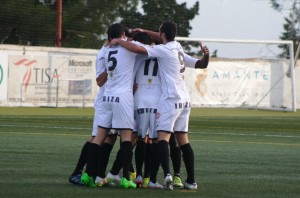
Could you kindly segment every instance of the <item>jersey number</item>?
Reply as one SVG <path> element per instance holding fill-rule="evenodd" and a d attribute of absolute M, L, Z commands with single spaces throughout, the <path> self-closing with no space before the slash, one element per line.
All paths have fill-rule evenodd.
<path fill-rule="evenodd" d="M 153 69 L 152 76 L 157 76 L 158 70 L 158 62 L 156 58 L 154 59 L 150 59 L 146 60 L 144 70 L 144 75 L 148 76 L 149 74 L 149 70 L 150 62 L 153 61 L 154 61 L 154 65 Z"/>
<path fill-rule="evenodd" d="M 111 55 L 113 55 L 118 53 L 118 50 L 114 50 L 116 51 L 110 51 L 108 55 L 108 62 L 112 62 L 111 66 L 108 67 L 108 71 L 113 71 L 115 68 L 117 64 L 117 59 L 116 58 Z"/>
<path fill-rule="evenodd" d="M 178 51 L 178 59 L 180 63 L 180 64 L 184 66 L 181 70 L 180 68 L 180 73 L 183 73 L 185 70 L 184 60 L 184 56 L 182 52 Z"/>

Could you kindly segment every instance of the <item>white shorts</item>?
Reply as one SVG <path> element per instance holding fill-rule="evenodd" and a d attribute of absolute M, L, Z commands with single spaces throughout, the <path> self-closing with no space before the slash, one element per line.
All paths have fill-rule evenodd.
<path fill-rule="evenodd" d="M 188 132 L 188 126 L 190 111 L 190 103 L 188 102 L 184 102 L 180 100 L 168 99 L 161 99 L 158 105 L 158 111 L 156 117 L 156 130 L 158 131 L 171 132 L 169 133 L 178 132 Z"/>
<path fill-rule="evenodd" d="M 134 126 L 134 115 L 133 94 L 130 92 L 126 92 L 128 93 L 124 93 L 113 95 L 106 95 L 102 97 L 101 103 L 99 108 L 100 114 L 100 115 L 97 121 L 98 126 L 104 128 L 122 129 L 126 129 L 133 130 Z"/>
<path fill-rule="evenodd" d="M 95 137 L 97 133 L 99 126 L 98 128 L 97 120 L 98 120 L 100 116 L 99 112 L 100 112 L 98 108 L 95 108 L 93 123 L 92 136 L 93 137 Z M 110 129 L 108 135 L 112 135 L 118 133 L 118 131 L 113 129 Z"/>
<path fill-rule="evenodd" d="M 147 136 L 148 134 L 150 139 L 155 139 L 157 138 L 156 123 L 156 117 L 157 109 L 147 108 L 141 108 L 136 110 L 137 131 L 138 137 L 145 138 L 146 134 Z"/>

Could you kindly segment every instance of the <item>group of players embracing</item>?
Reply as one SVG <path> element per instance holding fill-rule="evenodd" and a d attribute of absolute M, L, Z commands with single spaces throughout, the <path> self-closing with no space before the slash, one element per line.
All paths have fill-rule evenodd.
<path fill-rule="evenodd" d="M 69 182 L 90 187 L 109 185 L 117 185 L 123 188 L 137 188 L 135 187 L 166 189 L 173 190 L 173 187 L 182 187 L 193 190 L 197 189 L 194 172 L 194 154 L 188 138 L 188 130 L 189 116 L 191 109 L 189 94 L 185 84 L 184 73 L 186 67 L 201 69 L 207 68 L 209 61 L 209 51 L 207 47 L 200 44 L 200 48 L 203 54 L 201 60 L 185 54 L 180 43 L 174 40 L 177 33 L 177 25 L 171 21 L 166 21 L 159 28 L 159 32 L 152 31 L 138 28 L 129 30 L 120 23 L 111 24 L 107 31 L 107 43 L 99 50 L 96 60 L 96 79 L 99 89 L 95 98 L 94 107 L 95 111 L 92 136 L 83 146 L 76 168 L 69 178 Z M 106 170 L 111 152 L 118 136 L 120 136 L 120 146 L 111 169 L 106 176 Z M 181 154 L 185 165 L 187 177 L 183 185 L 180 176 Z M 163 171 L 164 179 L 162 186 L 157 180 L 157 175 L 160 165 Z M 172 160 L 174 175 L 170 173 L 169 156 Z M 133 150 L 135 146 L 135 157 L 136 173 L 133 167 Z M 122 170 L 122 179 L 118 174 Z"/>

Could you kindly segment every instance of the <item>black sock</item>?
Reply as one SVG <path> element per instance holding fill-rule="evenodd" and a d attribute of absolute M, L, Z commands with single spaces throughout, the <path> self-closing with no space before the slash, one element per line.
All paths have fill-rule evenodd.
<path fill-rule="evenodd" d="M 146 144 L 145 156 L 144 165 L 144 178 L 148 178 L 150 176 L 151 166 L 151 161 L 153 153 L 152 150 L 152 144 Z M 154 154 L 157 155 L 157 153 Z M 156 145 L 157 147 L 157 142 Z M 159 164 L 159 159 L 158 162 Z"/>
<path fill-rule="evenodd" d="M 110 172 L 111 172 L 111 174 L 115 175 L 119 174 L 119 173 L 122 168 L 122 156 L 121 149 L 120 147 L 117 153 L 116 158 L 113 164 L 112 168 Z"/>
<path fill-rule="evenodd" d="M 170 145 L 170 155 L 172 162 L 174 172 L 174 176 L 180 176 L 181 160 L 181 152 L 180 148 L 175 146 L 176 147 L 174 147 Z"/>
<path fill-rule="evenodd" d="M 99 155 L 101 152 L 101 146 L 97 144 L 91 143 L 89 147 L 87 159 L 86 172 L 89 176 L 91 176 L 95 178 L 97 173 L 97 169 L 99 160 Z"/>
<path fill-rule="evenodd" d="M 185 165 L 187 173 L 187 182 L 189 183 L 193 183 L 195 182 L 194 173 L 194 154 L 191 145 L 188 143 L 180 147 L 180 150 L 181 148 L 183 154 L 183 158 Z"/>
<path fill-rule="evenodd" d="M 135 157 L 136 169 L 137 175 L 142 175 L 142 171 L 145 155 L 145 149 L 146 143 L 143 141 L 138 141 L 135 149 Z"/>
<path fill-rule="evenodd" d="M 102 147 L 102 151 L 99 155 L 98 161 L 99 160 L 97 171 L 97 176 L 102 177 L 100 178 L 105 178 L 105 174 L 109 159 L 109 157 L 113 147 L 113 145 L 106 143 L 104 143 L 100 146 Z"/>
<path fill-rule="evenodd" d="M 132 152 L 132 148 L 131 141 L 125 141 L 121 143 L 122 163 L 123 173 L 123 177 L 127 179 L 127 180 L 131 179 L 129 177 L 130 166 L 132 163 L 132 157 L 133 153 Z"/>
<path fill-rule="evenodd" d="M 82 173 L 82 171 L 87 161 L 87 158 L 89 146 L 91 144 L 90 142 L 86 142 L 82 148 L 81 153 L 76 166 L 74 172 L 73 170 L 72 176 L 74 176 L 78 174 Z"/>
<path fill-rule="evenodd" d="M 160 163 L 159 156 L 157 154 L 159 153 L 158 144 L 159 143 L 153 143 L 152 146 L 151 164 L 150 182 L 151 181 L 152 183 L 156 183 L 157 175 L 159 168 Z"/>
<path fill-rule="evenodd" d="M 158 147 L 159 153 L 158 151 L 159 157 L 159 158 L 162 168 L 164 172 L 164 176 L 165 178 L 167 174 L 170 174 L 169 159 L 169 145 L 167 141 L 163 140 L 162 140 L 158 142 Z"/>

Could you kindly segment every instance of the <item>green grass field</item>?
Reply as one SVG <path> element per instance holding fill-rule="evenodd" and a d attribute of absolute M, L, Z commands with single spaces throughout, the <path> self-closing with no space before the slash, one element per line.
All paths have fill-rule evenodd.
<path fill-rule="evenodd" d="M 75 167 L 82 146 L 90 135 L 92 126 L 93 114 L 93 108 L 12 108 L 0 107 L 0 197 L 82 197 L 139 197 L 223 197 L 236 198 L 247 197 L 300 197 L 300 113 L 269 111 L 237 109 L 209 109 L 205 108 L 193 109 L 190 118 L 190 138 L 195 156 L 195 169 L 198 191 L 190 191 L 178 188 L 173 191 L 141 189 L 127 190 L 114 187 L 106 187 L 93 189 L 75 186 L 68 183 L 68 177 Z M 108 169 L 110 168 L 119 144 L 115 144 Z M 182 161 L 182 178 L 185 178 L 185 167 Z M 161 168 L 158 177 L 159 183 L 163 181 Z"/>

